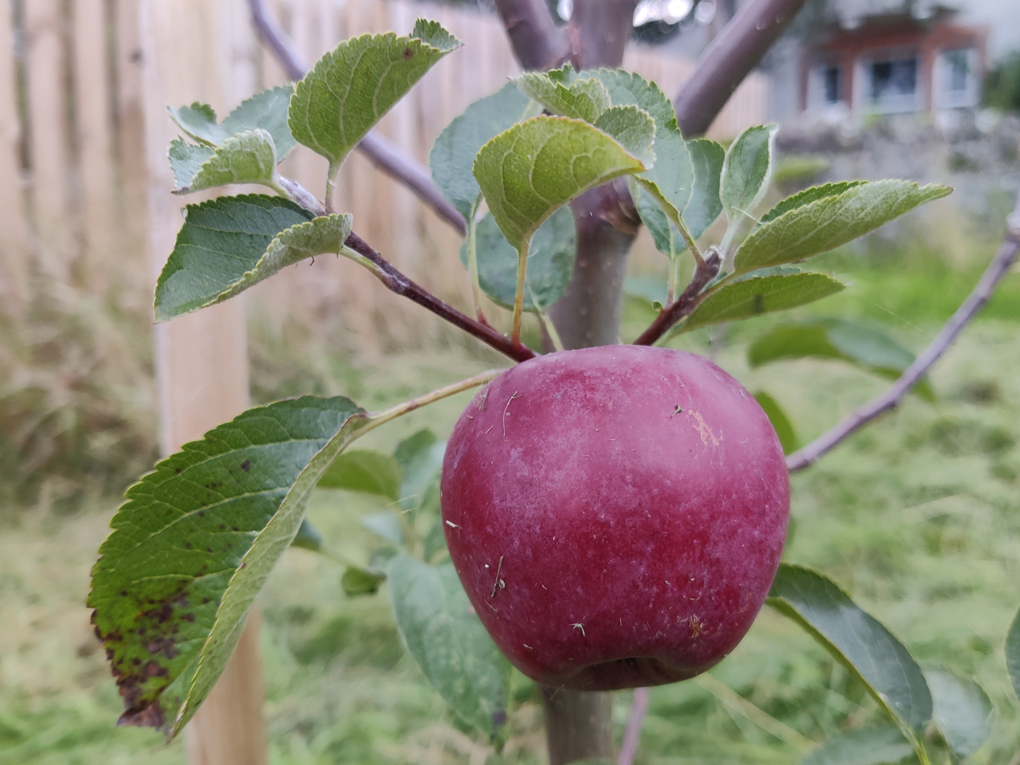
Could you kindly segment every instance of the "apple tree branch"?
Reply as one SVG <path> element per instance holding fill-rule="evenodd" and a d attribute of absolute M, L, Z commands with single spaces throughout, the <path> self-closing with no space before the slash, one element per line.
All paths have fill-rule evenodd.
<path fill-rule="evenodd" d="M 1020 251 L 1020 197 L 1016 207 L 1007 220 L 1007 231 L 997 253 L 973 290 L 925 350 L 887 391 L 856 411 L 825 433 L 787 458 L 787 467 L 791 473 L 805 469 L 856 431 L 885 412 L 896 407 L 906 394 L 942 356 L 959 334 L 990 298 L 999 282 L 1009 271 Z"/>

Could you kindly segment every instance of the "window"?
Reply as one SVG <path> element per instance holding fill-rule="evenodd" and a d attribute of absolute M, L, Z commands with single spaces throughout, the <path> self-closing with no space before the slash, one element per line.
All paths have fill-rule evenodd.
<path fill-rule="evenodd" d="M 916 55 L 892 58 L 876 59 L 866 63 L 864 68 L 867 103 L 875 110 L 882 112 L 914 111 L 917 107 L 918 73 L 918 61 Z"/>
<path fill-rule="evenodd" d="M 976 106 L 979 100 L 978 80 L 975 74 L 977 53 L 971 48 L 959 48 L 942 51 L 939 55 L 936 70 L 936 93 L 937 105 L 942 108 L 952 108 Z"/>
<path fill-rule="evenodd" d="M 840 100 L 840 71 L 838 66 L 832 65 L 823 67 L 822 72 L 822 94 L 824 103 L 828 105 L 837 104 Z"/>

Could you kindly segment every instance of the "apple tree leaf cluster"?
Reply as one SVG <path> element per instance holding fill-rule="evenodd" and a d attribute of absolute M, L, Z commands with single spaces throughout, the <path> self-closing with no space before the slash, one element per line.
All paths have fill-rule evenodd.
<path fill-rule="evenodd" d="M 159 728 L 172 738 L 188 722 L 220 676 L 257 594 L 289 545 L 331 556 L 345 567 L 341 586 L 348 597 L 370 596 L 388 587 L 403 640 L 424 674 L 459 717 L 499 746 L 506 739 L 514 674 L 473 610 L 449 559 L 439 507 L 443 444 L 426 430 L 404 440 L 392 454 L 346 449 L 357 437 L 425 403 L 491 380 L 494 372 L 373 415 L 343 397 L 303 397 L 251 409 L 166 458 L 128 491 L 94 568 L 89 604 L 125 704 L 122 722 Z M 899 181 L 832 183 L 801 192 L 760 213 L 774 163 L 774 126 L 749 127 L 730 146 L 682 136 L 670 101 L 655 84 L 621 70 L 525 72 L 469 107 L 440 134 L 430 156 L 434 184 L 466 221 L 461 257 L 475 292 L 512 311 L 508 346 L 520 351 L 521 314 L 543 313 L 564 295 L 578 254 L 570 203 L 585 192 L 610 181 L 629 190 L 635 211 L 670 264 L 666 284 L 654 285 L 661 325 L 649 342 L 664 342 L 670 335 L 801 306 L 845 289 L 840 280 L 795 265 L 864 234 L 951 190 Z M 399 294 L 410 284 L 354 235 L 352 216 L 332 209 L 330 189 L 337 170 L 360 140 L 437 63 L 461 44 L 436 22 L 418 20 L 409 36 L 365 35 L 342 42 L 319 60 L 301 82 L 256 94 L 221 121 L 209 106 L 197 103 L 169 110 L 183 134 L 168 151 L 177 194 L 242 183 L 264 185 L 271 194 L 227 195 L 186 207 L 184 222 L 155 289 L 155 319 L 160 322 L 221 302 L 299 261 L 332 254 L 366 267 Z M 807 630 L 865 685 L 893 725 L 848 733 L 821 746 L 806 763 L 841 762 L 841 752 L 858 752 L 858 761 L 881 762 L 912 752 L 928 763 L 924 730 L 933 725 L 955 757 L 970 756 L 986 737 L 992 708 L 980 687 L 944 668 L 921 667 L 894 636 L 820 573 L 784 564 L 768 602 Z M 898 375 L 914 357 L 882 332 L 829 319 L 777 325 L 750 347 L 751 365 L 807 356 L 843 360 L 882 375 Z M 372 494 L 383 506 L 362 520 L 379 542 L 358 561 L 343 560 L 304 516 L 312 491 Z M 280 174 L 278 165 L 300 143 L 329 161 L 323 200 Z M 774 399 L 763 391 L 756 394 L 789 452 L 797 435 Z M 1013 684 L 1020 687 L 1020 626 L 1014 621 L 1005 651 Z M 721 216 L 727 224 L 718 245 L 703 242 Z M 680 283 L 685 252 L 695 265 L 690 284 Z"/>

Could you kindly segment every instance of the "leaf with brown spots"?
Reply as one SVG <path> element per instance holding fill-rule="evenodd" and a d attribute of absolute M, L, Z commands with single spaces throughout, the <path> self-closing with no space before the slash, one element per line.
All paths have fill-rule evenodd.
<path fill-rule="evenodd" d="M 166 459 L 127 492 L 126 501 L 112 520 L 113 534 L 102 544 L 88 600 L 97 634 L 103 642 L 126 707 L 119 723 L 156 727 L 172 738 L 194 713 L 216 682 L 240 635 L 253 602 L 269 574 L 300 529 L 309 495 L 332 461 L 371 422 L 365 412 L 347 399 L 304 397 L 249 410 Z"/>

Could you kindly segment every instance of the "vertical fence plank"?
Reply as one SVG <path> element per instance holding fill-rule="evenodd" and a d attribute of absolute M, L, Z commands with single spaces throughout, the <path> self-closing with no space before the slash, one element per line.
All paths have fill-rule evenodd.
<path fill-rule="evenodd" d="M 166 116 L 165 105 L 203 99 L 222 110 L 226 105 L 220 93 L 226 73 L 217 70 L 221 60 L 219 46 L 228 34 L 218 13 L 229 0 L 142 0 L 140 19 L 143 61 L 145 130 L 149 186 L 149 250 L 154 272 L 159 270 L 173 246 L 181 221 L 178 201 L 168 193 L 173 181 L 164 154 L 174 132 Z M 236 299 L 156 327 L 156 362 L 164 451 L 170 451 L 244 410 L 248 402 L 248 368 L 243 300 Z M 259 765 L 266 762 L 262 707 L 263 697 L 258 635 L 259 617 L 254 613 L 222 677 L 188 728 L 188 750 L 192 765 Z M 227 14 L 227 25 L 247 24 L 247 20 Z"/>
<path fill-rule="evenodd" d="M 108 255 L 113 246 L 114 218 L 113 214 L 114 178 L 111 148 L 110 89 L 111 80 L 108 66 L 105 3 L 101 0 L 77 0 L 73 5 L 74 37 L 74 72 L 76 115 L 76 140 L 79 158 L 82 221 L 90 288 L 97 292 L 105 292 L 100 281 L 106 282 L 112 260 Z"/>
<path fill-rule="evenodd" d="M 64 70 L 63 19 L 59 0 L 32 0 L 24 4 L 25 22 L 27 83 L 29 118 L 31 130 L 30 152 L 33 208 L 37 232 L 41 245 L 41 265 L 48 274 L 63 281 L 68 278 L 71 253 L 68 154 L 66 127 L 66 96 Z"/>
<path fill-rule="evenodd" d="M 30 239 L 23 189 L 20 155 L 22 129 L 17 102 L 16 81 L 16 65 L 12 21 L 12 4 L 5 0 L 0 0 L 0 180 L 0 233 L 0 298 L 13 313 L 19 312 L 28 298 L 29 290 L 28 279 L 29 275 Z"/>

